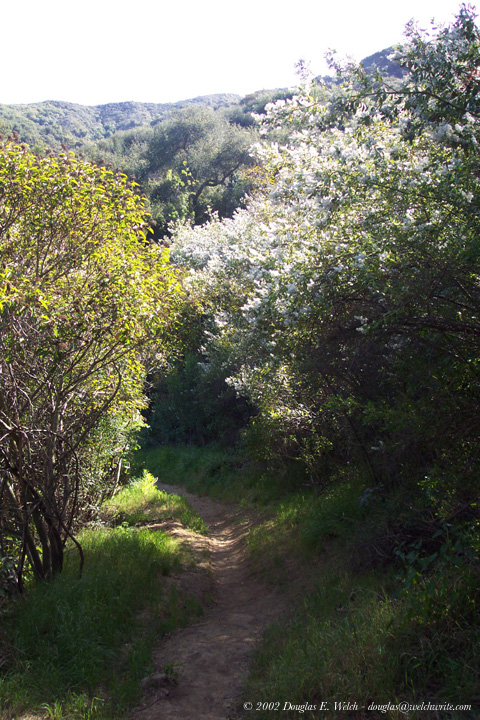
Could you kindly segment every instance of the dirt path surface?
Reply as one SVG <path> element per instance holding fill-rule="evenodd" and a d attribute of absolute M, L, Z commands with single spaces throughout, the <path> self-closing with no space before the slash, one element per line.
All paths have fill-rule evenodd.
<path fill-rule="evenodd" d="M 155 674 L 145 688 L 142 706 L 135 711 L 131 720 L 224 720 L 238 717 L 236 709 L 248 669 L 249 658 L 265 627 L 279 616 L 283 609 L 283 601 L 279 595 L 259 579 L 252 575 L 246 555 L 246 535 L 252 523 L 233 508 L 207 498 L 189 494 L 181 487 L 157 484 L 161 490 L 185 496 L 191 505 L 209 524 L 209 535 L 205 537 L 186 530 L 177 523 L 169 523 L 164 529 L 189 543 L 196 559 L 197 568 L 179 580 L 188 592 L 190 582 L 194 585 L 200 578 L 198 567 L 203 564 L 203 579 L 208 578 L 204 571 L 207 564 L 210 573 L 213 593 L 213 606 L 205 612 L 200 621 L 174 633 L 164 639 L 154 654 Z M 162 679 L 165 668 L 173 665 L 178 675 L 176 684 Z"/>

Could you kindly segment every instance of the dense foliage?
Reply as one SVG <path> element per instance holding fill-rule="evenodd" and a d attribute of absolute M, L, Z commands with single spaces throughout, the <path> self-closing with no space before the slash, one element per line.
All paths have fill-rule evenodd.
<path fill-rule="evenodd" d="M 8 142 L 0 148 L 0 505 L 0 545 L 2 568 L 20 588 L 26 562 L 40 579 L 49 577 L 62 569 L 64 548 L 80 517 L 111 488 L 130 430 L 139 424 L 146 364 L 157 364 L 170 339 L 179 289 L 165 251 L 145 241 L 147 227 L 143 200 L 131 189 L 126 177 L 79 161 L 73 155 L 39 159 L 26 148 Z"/>
<path fill-rule="evenodd" d="M 480 43 L 472 12 L 463 7 L 454 25 L 426 35 L 410 24 L 407 43 L 396 51 L 395 59 L 408 71 L 401 84 L 389 85 L 379 74 L 369 75 L 359 66 L 336 67 L 341 83 L 332 89 L 316 83 L 301 89 L 295 98 L 270 105 L 266 126 L 292 128 L 288 142 L 259 144 L 256 152 L 264 170 L 264 189 L 230 220 L 214 220 L 198 229 L 179 229 L 173 249 L 175 260 L 192 270 L 185 284 L 208 317 L 201 358 L 206 368 L 221 357 L 230 384 L 256 408 L 247 436 L 260 457 L 300 463 L 314 483 L 328 482 L 330 469 L 353 459 L 362 460 L 374 485 L 413 479 L 444 517 L 475 505 L 478 491 L 478 374 L 479 338 L 478 213 L 480 190 L 478 175 Z"/>
<path fill-rule="evenodd" d="M 249 130 L 230 122 L 223 116 L 209 108 L 191 108 L 171 116 L 155 127 L 145 153 L 145 167 L 139 172 L 139 179 L 151 201 L 153 214 L 159 225 L 160 235 L 164 235 L 173 220 L 188 220 L 198 225 L 207 220 L 211 212 L 217 212 L 223 217 L 232 215 L 239 205 L 248 186 L 245 171 L 252 162 L 249 151 L 253 138 Z"/>
<path fill-rule="evenodd" d="M 200 335 L 160 389 L 152 420 L 175 417 L 177 437 L 166 436 L 164 422 L 151 423 L 157 439 L 200 442 L 202 430 L 190 420 L 213 408 L 229 386 L 245 404 L 243 448 L 261 462 L 241 467 L 239 484 L 232 482 L 226 464 L 204 470 L 205 452 L 197 462 L 211 491 L 261 497 L 270 477 L 284 497 L 271 517 L 250 533 L 249 543 L 263 571 L 271 575 L 286 555 L 284 582 L 290 583 L 292 562 L 303 544 L 315 549 L 308 567 L 309 583 L 319 563 L 318 590 L 307 600 L 300 590 L 293 625 L 282 624 L 260 650 L 246 697 L 262 701 L 267 694 L 297 702 L 354 697 L 367 704 L 372 697 L 429 699 L 476 703 L 479 678 L 478 604 L 480 600 L 479 491 L 479 379 L 480 38 L 472 9 L 462 7 L 453 26 L 432 29 L 431 35 L 409 24 L 406 43 L 393 55 L 405 72 L 393 82 L 352 64 L 336 65 L 338 83 L 332 87 L 316 82 L 299 89 L 297 96 L 268 106 L 264 127 L 268 134 L 256 149 L 261 187 L 231 219 L 214 219 L 200 227 L 183 226 L 177 229 L 171 248 L 173 261 L 183 267 L 192 309 L 185 325 Z M 154 449 L 157 472 L 171 476 L 175 456 L 180 475 L 196 476 L 185 448 Z M 230 397 L 222 412 L 203 414 L 210 434 L 224 439 L 225 415 L 239 410 Z"/>
<path fill-rule="evenodd" d="M 171 221 L 190 220 L 197 224 L 205 221 L 213 211 L 228 217 L 242 204 L 243 195 L 253 186 L 254 178 L 249 172 L 253 162 L 248 150 L 255 140 L 256 114 L 262 114 L 266 104 L 274 98 L 290 96 L 287 91 L 262 91 L 246 97 L 240 102 L 238 96 L 222 94 L 199 97 L 191 100 L 163 104 L 124 102 L 91 107 L 56 101 L 16 106 L 0 106 L 0 132 L 13 137 L 19 142 L 26 142 L 39 154 L 71 149 L 81 153 L 96 163 L 120 170 L 138 182 L 137 191 L 150 199 L 149 209 L 155 221 L 154 235 L 157 239 L 166 236 Z"/>
<path fill-rule="evenodd" d="M 480 434 L 478 399 L 480 392 L 480 36 L 472 9 L 463 6 L 453 25 L 421 32 L 413 22 L 407 28 L 407 41 L 389 59 L 373 55 L 364 66 L 331 60 L 336 81 L 307 83 L 295 93 L 258 93 L 220 112 L 202 105 L 178 109 L 130 130 L 112 122 L 104 140 L 85 147 L 97 166 L 68 155 L 38 157 L 10 140 L 0 147 L 0 589 L 22 589 L 26 573 L 48 580 L 62 569 L 66 544 L 71 540 L 83 554 L 75 532 L 119 482 L 123 453 L 143 421 L 145 378 L 150 383 L 149 440 L 156 446 L 138 454 L 160 478 L 248 502 L 274 503 L 249 532 L 249 547 L 262 572 L 276 573 L 286 555 L 285 574 L 308 548 L 308 582 L 299 586 L 298 620 L 271 636 L 250 692 L 262 700 L 271 692 L 292 700 L 380 696 L 473 701 L 480 672 L 478 660 Z M 149 520 L 154 477 L 149 475 L 106 504 L 124 527 Z M 143 534 L 120 527 L 101 534 L 118 554 L 131 545 L 137 566 Z M 45 612 L 41 607 L 21 639 L 30 657 L 36 657 L 31 638 L 44 632 Z M 158 223 L 154 240 L 140 192 L 145 190 Z M 115 589 L 126 583 L 111 564 L 101 576 Z M 139 186 L 105 167 L 107 162 L 138 178 Z M 76 605 L 80 583 L 71 590 L 73 614 L 91 617 Z M 55 583 L 40 583 L 39 593 L 56 594 Z M 305 597 L 318 572 L 317 596 Z M 68 670 L 62 676 L 63 688 L 76 681 Z M 106 618 L 113 599 L 98 603 Z M 81 622 L 76 637 L 86 648 Z M 129 591 L 120 606 L 133 602 Z M 72 621 L 62 630 L 69 639 Z"/>
<path fill-rule="evenodd" d="M 138 181 L 140 190 L 150 200 L 149 208 L 155 221 L 154 237 L 158 239 L 170 234 L 171 224 L 180 221 L 200 225 L 215 213 L 222 217 L 231 217 L 237 208 L 243 206 L 243 198 L 255 185 L 257 180 L 250 148 L 258 138 L 258 119 L 265 111 L 265 106 L 273 99 L 292 95 L 283 91 L 264 91 L 247 97 L 227 107 L 216 108 L 206 103 L 199 103 L 173 109 L 164 117 L 130 130 L 116 132 L 109 138 L 96 143 L 85 144 L 84 150 L 88 157 L 98 162 L 119 168 Z"/>

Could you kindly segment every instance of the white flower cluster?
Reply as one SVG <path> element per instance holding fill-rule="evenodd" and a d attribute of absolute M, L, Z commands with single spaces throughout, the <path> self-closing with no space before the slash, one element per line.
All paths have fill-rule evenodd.
<path fill-rule="evenodd" d="M 173 261 L 191 270 L 185 282 L 191 292 L 215 318 L 216 330 L 205 345 L 207 354 L 220 344 L 229 351 L 233 367 L 241 368 L 228 381 L 240 392 L 251 397 L 270 418 L 273 413 L 287 424 L 319 418 L 322 369 L 316 368 L 315 383 L 299 391 L 307 383 L 297 375 L 302 364 L 314 375 L 307 362 L 311 348 L 321 349 L 333 330 L 347 334 L 350 327 L 353 348 L 370 336 L 376 326 L 395 316 L 394 308 L 407 302 L 413 292 L 421 292 L 421 268 L 445 264 L 463 245 L 468 231 L 464 210 L 466 204 L 478 208 L 480 201 L 480 178 L 473 170 L 480 130 L 480 107 L 469 104 L 462 58 L 467 49 L 457 27 L 443 30 L 426 51 L 415 28 L 410 28 L 412 42 L 395 55 L 412 70 L 401 91 L 381 87 L 377 97 L 367 89 L 362 97 L 355 74 L 342 88 L 333 87 L 328 97 L 314 86 L 300 89 L 294 98 L 267 106 L 266 126 L 293 127 L 289 140 L 282 145 L 263 141 L 251 151 L 274 179 L 231 219 L 221 221 L 215 218 L 201 228 L 179 227 L 171 251 Z M 417 54 L 429 51 L 419 59 L 437 68 L 437 73 L 425 74 L 420 87 Z M 455 78 L 453 89 L 441 84 L 444 77 Z M 348 113 L 342 107 L 346 97 L 351 107 Z"/>

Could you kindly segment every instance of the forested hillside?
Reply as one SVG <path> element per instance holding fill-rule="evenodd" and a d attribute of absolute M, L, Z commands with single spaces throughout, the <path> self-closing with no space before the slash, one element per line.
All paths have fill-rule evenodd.
<path fill-rule="evenodd" d="M 296 703 L 290 717 L 304 717 L 304 702 L 356 700 L 355 717 L 425 718 L 420 702 L 434 702 L 438 718 L 477 718 L 480 683 L 478 605 L 480 598 L 480 428 L 478 411 L 480 390 L 480 35 L 473 10 L 462 6 L 453 24 L 428 33 L 409 23 L 404 44 L 361 65 L 331 59 L 334 81 L 305 78 L 296 90 L 259 92 L 231 105 L 229 97 L 167 109 L 130 104 L 130 129 L 110 105 L 108 122 L 98 109 L 82 109 L 92 120 L 82 142 L 82 154 L 33 151 L 16 134 L 0 146 L 0 585 L 9 629 L 0 639 L 0 707 L 13 718 L 17 708 L 40 708 L 42 690 L 35 681 L 33 633 L 42 647 L 55 642 L 55 624 L 31 619 L 18 596 L 47 597 L 46 588 L 66 587 L 62 615 L 83 581 L 72 576 L 87 566 L 92 531 L 134 546 L 156 555 L 149 531 L 138 531 L 158 502 L 151 474 L 240 502 L 256 514 L 247 540 L 252 562 L 275 584 L 298 583 L 289 621 L 266 639 L 252 667 L 246 699 L 260 702 L 258 717 L 272 717 L 267 700 Z M 47 703 L 61 695 L 70 718 L 124 718 L 134 700 L 111 675 L 112 652 L 118 677 L 142 677 L 125 666 L 136 645 L 130 636 L 124 653 L 117 637 L 97 648 L 98 686 L 79 674 L 69 687 L 69 663 L 74 664 L 76 646 L 48 670 L 54 679 Z M 77 110 L 58 102 L 63 118 L 58 135 L 80 138 Z M 34 114 L 15 130 L 24 141 L 45 108 L 29 106 Z M 129 485 L 128 463 L 147 468 L 142 481 Z M 122 510 L 104 510 L 121 486 Z M 158 613 L 176 616 L 174 601 Z M 390 706 L 370 712 L 373 699 Z M 127 508 L 141 496 L 142 512 Z M 336 716 L 351 717 L 343 705 Z"/>
<path fill-rule="evenodd" d="M 258 91 L 247 97 L 224 93 L 198 97 L 172 103 L 119 102 L 95 106 L 87 106 L 58 100 L 19 105 L 0 105 L 0 133 L 6 135 L 17 133 L 21 142 L 26 142 L 38 152 L 45 152 L 48 148 L 58 152 L 66 147 L 77 152 L 87 143 L 97 142 L 110 137 L 116 133 L 140 128 L 153 127 L 166 118 L 188 108 L 210 108 L 214 110 L 226 110 L 230 121 L 245 127 L 256 124 L 251 112 L 259 113 L 263 112 L 265 104 L 276 96 L 288 94 L 287 90 L 275 89 Z M 388 60 L 391 47 L 365 59 L 363 63 L 368 72 L 373 72 L 378 68 L 384 76 L 399 77 L 402 72 L 401 66 Z"/>
<path fill-rule="evenodd" d="M 88 141 L 94 141 L 109 137 L 117 131 L 127 130 L 140 126 L 154 124 L 164 118 L 169 112 L 187 107 L 200 105 L 215 108 L 232 105 L 239 101 L 239 96 L 221 94 L 201 97 L 174 103 L 157 104 L 151 103 L 127 102 L 111 103 L 92 107 L 60 101 L 51 101 L 22 105 L 0 105 L 0 132 L 6 133 L 17 132 L 22 141 L 41 151 L 47 148 L 59 150 L 63 144 L 73 150 L 78 148 Z"/>
<path fill-rule="evenodd" d="M 258 138 L 259 116 L 263 115 L 267 104 L 277 99 L 291 97 L 294 91 L 286 89 L 260 90 L 243 98 L 229 94 L 203 96 L 175 103 L 158 104 L 133 102 L 113 103 L 91 107 L 60 101 L 53 101 L 24 105 L 0 105 L 0 133 L 26 143 L 38 154 L 50 152 L 73 151 L 110 168 L 120 169 L 138 183 L 138 192 L 147 196 L 150 201 L 149 209 L 156 223 L 150 227 L 156 239 L 169 235 L 169 225 L 174 222 L 188 220 L 201 225 L 212 212 L 230 218 L 256 183 L 250 148 Z M 392 81 L 403 73 L 400 65 L 387 59 L 391 49 L 386 49 L 364 60 L 366 71 L 373 74 L 379 70 Z M 327 84 L 334 82 L 334 77 L 327 77 Z"/>

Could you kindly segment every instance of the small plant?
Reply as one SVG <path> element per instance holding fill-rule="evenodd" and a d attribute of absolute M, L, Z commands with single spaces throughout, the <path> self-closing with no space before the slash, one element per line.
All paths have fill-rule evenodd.
<path fill-rule="evenodd" d="M 179 668 L 182 666 L 179 664 L 173 663 L 169 663 L 164 666 L 164 673 L 168 676 L 169 680 L 175 683 L 178 681 L 178 672 L 177 668 Z"/>

